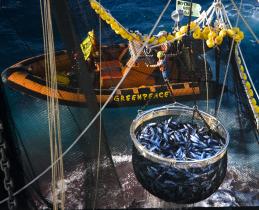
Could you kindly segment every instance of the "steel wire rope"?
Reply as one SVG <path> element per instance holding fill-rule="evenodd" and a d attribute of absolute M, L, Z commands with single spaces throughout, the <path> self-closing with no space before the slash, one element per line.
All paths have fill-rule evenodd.
<path fill-rule="evenodd" d="M 233 50 L 235 40 L 233 39 L 232 38 L 231 46 L 229 54 L 225 73 L 222 87 L 221 92 L 220 98 L 217 110 L 216 111 L 215 116 L 217 117 L 220 110 L 223 97 L 226 83 L 227 79 L 227 78 L 229 67 L 230 62 Z M 220 12 L 223 12 L 224 17 L 227 19 L 227 15 L 223 4 L 222 5 L 223 10 Z M 239 17 L 238 15 L 235 26 L 237 26 L 239 21 Z M 242 5 L 242 0 L 240 2 L 240 9 Z"/>
<path fill-rule="evenodd" d="M 99 119 L 99 130 L 98 143 L 98 147 L 97 164 L 96 175 L 95 192 L 94 197 L 93 210 L 96 208 L 96 203 L 98 191 L 99 176 L 100 168 L 100 158 L 101 148 L 102 130 L 102 112 L 100 112 Z M 99 15 L 99 64 L 100 62 L 99 67 L 99 81 L 99 111 L 101 111 L 102 106 L 101 102 L 102 92 L 102 81 L 101 83 L 102 77 L 102 72 L 101 68 L 102 62 L 102 51 L 101 46 L 102 48 L 102 43 L 101 28 L 102 30 L 101 19 Z M 101 3 L 101 0 L 98 0 L 99 4 Z"/>
<path fill-rule="evenodd" d="M 61 130 L 60 124 L 59 107 L 57 92 L 57 81 L 55 57 L 55 51 L 53 33 L 50 5 L 50 0 L 40 0 L 41 15 L 42 21 L 43 35 L 45 56 L 44 60 L 45 64 L 46 84 L 48 88 L 47 93 L 48 122 L 49 132 L 50 147 L 51 159 L 51 163 L 58 159 L 62 153 Z M 63 161 L 62 156 L 56 164 L 51 166 L 52 172 L 52 179 L 51 183 L 53 204 L 53 209 L 55 210 L 59 208 L 59 204 L 61 205 L 61 209 L 64 209 L 65 196 L 64 193 L 64 174 Z M 61 193 L 58 192 L 59 185 L 58 181 L 62 182 L 61 183 Z M 59 200 L 58 196 L 62 196 Z"/>
<path fill-rule="evenodd" d="M 86 127 L 84 129 L 82 132 L 66 150 L 49 166 L 36 177 L 24 186 L 18 190 L 14 193 L 14 196 L 18 194 L 24 190 L 48 172 L 52 167 L 52 166 L 57 164 L 61 159 L 61 158 L 65 156 L 81 138 L 92 125 L 99 116 L 101 112 L 102 112 L 114 95 L 119 87 L 125 79 L 130 71 L 132 67 L 144 48 L 147 46 L 148 41 L 153 33 L 157 27 L 163 15 L 167 9 L 172 0 L 168 0 L 167 4 L 166 4 L 155 23 L 148 36 L 148 39 L 144 42 L 142 46 L 139 50 L 136 57 L 131 60 L 131 58 L 128 63 L 129 63 L 125 72 L 125 73 L 122 78 L 116 86 L 115 88 L 104 104 L 99 111 Z M 8 201 L 8 197 L 0 201 L 0 204 L 4 204 L 3 203 Z"/>
<path fill-rule="evenodd" d="M 208 81 L 208 77 L 207 73 L 208 75 L 207 66 L 206 55 L 205 46 L 205 42 L 203 39 L 203 55 L 204 61 L 205 75 L 206 91 L 206 112 L 210 111 L 209 110 L 209 92 Z"/>
<path fill-rule="evenodd" d="M 206 56 L 205 43 L 204 38 L 202 43 L 203 45 L 203 53 L 204 63 L 205 73 L 205 77 L 206 93 L 206 112 L 210 111 L 209 110 L 209 93 L 208 80 L 208 76 L 207 65 Z M 207 13 L 205 13 L 205 17 L 204 19 L 203 25 L 204 27 L 204 23 L 206 19 L 208 21 L 207 17 Z"/>

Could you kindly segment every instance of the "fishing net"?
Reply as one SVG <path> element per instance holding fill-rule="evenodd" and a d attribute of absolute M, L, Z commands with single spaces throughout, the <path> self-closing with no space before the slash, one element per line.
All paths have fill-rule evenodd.
<path fill-rule="evenodd" d="M 194 110 L 190 108 L 172 105 L 146 111 L 138 116 L 133 122 L 131 126 L 131 136 L 134 144 L 133 155 L 133 166 L 137 177 L 141 184 L 150 192 L 158 197 L 168 201 L 172 201 L 178 203 L 192 203 L 202 200 L 212 194 L 219 186 L 223 181 L 227 168 L 227 157 L 226 150 L 229 140 L 228 134 L 224 127 L 214 117 L 201 113 L 205 120 L 213 131 L 218 133 L 224 137 L 225 144 L 224 147 L 213 156 L 206 158 L 200 158 L 196 160 L 190 160 L 183 158 L 179 160 L 174 157 L 170 158 L 162 156 L 162 152 L 159 156 L 142 145 L 141 145 L 136 134 L 141 126 L 146 123 L 157 122 L 159 118 L 171 117 L 176 124 L 189 122 L 188 123 L 200 124 L 204 123 L 201 118 L 194 114 Z M 189 153 L 190 142 L 184 145 L 188 147 L 186 153 Z M 186 125 L 186 130 L 190 129 Z M 167 133 L 164 129 L 163 133 Z M 153 140 L 148 139 L 149 142 Z M 179 142 L 182 143 L 183 139 Z M 161 145 L 157 147 L 162 147 Z"/>

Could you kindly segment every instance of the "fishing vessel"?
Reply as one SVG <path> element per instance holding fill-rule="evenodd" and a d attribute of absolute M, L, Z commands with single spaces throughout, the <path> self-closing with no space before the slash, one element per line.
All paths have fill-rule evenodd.
<path fill-rule="evenodd" d="M 147 100 L 151 103 L 171 102 L 170 93 L 163 81 L 162 77 L 156 68 L 148 67 L 144 55 L 134 65 L 130 74 L 117 91 L 109 105 L 112 106 L 124 106 L 144 104 Z M 102 46 L 102 60 L 100 65 L 99 57 L 94 58 L 95 65 L 92 70 L 95 78 L 93 82 L 96 95 L 99 103 L 104 104 L 107 99 L 116 85 L 121 79 L 125 73 L 125 69 L 127 65 L 126 61 L 130 58 L 127 44 L 123 44 L 115 46 Z M 44 55 L 27 59 L 16 64 L 5 70 L 2 74 L 3 82 L 18 91 L 20 91 L 32 96 L 46 99 L 47 90 L 46 83 L 44 79 Z M 78 84 L 78 78 L 80 74 L 71 63 L 70 59 L 66 51 L 58 52 L 56 57 L 58 76 L 58 83 L 59 93 L 58 98 L 61 104 L 81 106 L 85 105 L 87 101 Z M 203 96 L 203 91 L 205 88 L 205 78 L 200 76 L 204 74 L 204 60 L 197 56 L 195 66 L 192 67 L 196 75 L 192 76 L 191 71 L 186 68 L 187 64 L 183 62 L 177 65 L 173 60 L 174 66 L 171 67 L 172 71 L 170 76 L 171 86 L 175 97 L 180 98 L 189 98 L 194 94 L 198 96 Z M 210 89 L 213 90 L 216 82 L 211 81 L 211 72 L 209 67 L 208 76 L 210 80 Z M 183 55 L 175 55 L 175 59 L 182 59 Z M 101 83 L 102 96 L 99 96 L 100 89 L 99 88 Z M 99 73 L 101 70 L 101 79 L 99 79 Z"/>
<path fill-rule="evenodd" d="M 189 30 L 186 25 L 176 29 L 172 33 L 164 31 L 160 32 L 156 35 L 149 38 L 148 45 L 135 62 L 130 73 L 125 79 L 109 104 L 110 106 L 133 105 L 145 104 L 148 100 L 151 103 L 171 102 L 170 92 L 157 68 L 148 67 L 157 61 L 156 53 L 164 48 L 167 50 L 169 75 L 170 84 L 174 97 L 191 99 L 192 95 L 199 97 L 204 96 L 205 84 L 205 77 L 209 86 L 210 96 L 215 95 L 216 81 L 212 81 L 212 73 L 209 64 L 205 64 L 207 61 L 202 58 L 202 41 L 192 37 L 185 39 L 184 34 L 193 30 L 197 22 L 192 22 Z M 147 35 L 143 35 L 128 31 L 107 11 L 98 2 L 90 1 L 92 7 L 109 26 L 118 34 L 128 41 L 128 44 L 121 44 L 109 46 L 105 45 L 100 48 L 98 45 L 93 31 L 89 32 L 87 37 L 81 44 L 86 62 L 89 63 L 94 79 L 93 83 L 98 102 L 104 104 L 115 86 L 122 78 L 125 74 L 127 67 L 132 61 L 136 57 L 137 51 L 143 42 L 147 39 Z M 4 83 L 15 89 L 36 97 L 46 98 L 47 92 L 44 63 L 44 55 L 41 55 L 21 61 L 7 69 L 2 73 Z M 58 98 L 61 103 L 69 105 L 82 105 L 86 104 L 86 99 L 79 86 L 79 80 L 80 74 L 77 63 L 77 55 L 70 55 L 65 51 L 57 53 L 56 57 L 58 89 L 59 89 Z M 206 44 L 204 51 L 208 51 L 209 49 Z M 103 94 L 99 97 L 100 87 Z M 183 18 L 178 14 L 175 18 Z M 192 49 L 190 46 L 189 42 L 192 42 Z"/>
<path fill-rule="evenodd" d="M 28 209 L 50 208 L 54 209 L 111 208 L 167 208 L 178 207 L 177 202 L 187 207 L 190 202 L 193 206 L 256 205 L 257 174 L 253 172 L 259 170 L 252 163 L 252 155 L 258 150 L 258 94 L 239 45 L 244 36 L 241 29 L 231 24 L 224 6 L 221 1 L 214 1 L 203 12 L 192 2 L 177 1 L 177 9 L 170 14 L 175 22 L 172 31 L 158 31 L 154 36 L 154 31 L 169 5 L 170 1 L 161 8 L 162 12 L 150 33 L 146 34 L 128 29 L 118 22 L 100 2 L 94 0 L 70 3 L 64 0 L 54 1 L 43 0 L 41 6 L 44 43 L 44 53 L 21 61 L 5 69 L 2 74 L 3 83 L 3 96 L 1 116 L 5 132 L 13 130 L 17 138 L 8 135 L 8 141 L 1 137 L 1 153 L 6 154 L 6 160 L 1 159 L 1 167 L 4 171 L 3 183 L 6 194 L 0 201 L 0 205 L 5 205 L 11 209 L 17 206 Z M 179 126 L 175 133 L 185 130 L 187 137 L 183 139 L 184 147 L 192 146 L 191 153 L 184 153 L 181 144 L 177 144 L 167 159 L 158 147 L 169 146 L 161 143 L 168 138 L 166 133 L 162 133 L 157 141 L 143 148 L 138 129 L 142 129 L 142 135 L 150 136 L 145 127 L 151 132 L 153 128 L 159 133 L 159 127 L 175 126 L 176 121 Z M 75 24 L 70 16 L 75 6 L 78 20 L 83 2 L 87 7 L 87 15 L 95 13 L 98 27 L 93 27 L 90 23 L 84 31 L 84 39 L 78 40 L 79 33 L 74 32 L 83 28 Z M 210 126 L 203 135 L 203 139 L 212 132 L 220 136 L 213 147 L 210 139 L 205 141 L 206 147 L 196 138 L 188 145 L 188 135 L 200 134 L 204 128 L 197 129 L 192 122 L 199 119 L 204 127 Z M 157 55 L 158 51 L 164 51 L 170 62 L 170 73 L 169 82 L 164 80 L 159 69 L 149 66 L 157 63 Z M 52 11 L 66 50 L 55 51 L 51 21 Z M 102 44 L 102 26 L 109 26 L 113 32 L 114 39 L 123 38 L 124 44 Z M 246 173 L 249 181 L 243 179 L 243 169 L 254 168 Z M 10 156 L 10 151 L 19 148 L 17 156 Z M 199 11 L 197 17 L 191 17 L 195 7 Z M 13 167 L 19 166 L 20 173 L 13 173 Z M 149 106 L 153 103 L 166 105 Z M 105 109 L 109 105 L 117 108 Z M 183 23 L 183 14 L 187 20 Z M 178 141 L 176 134 L 174 141 Z M 22 181 L 17 180 L 23 176 Z"/>

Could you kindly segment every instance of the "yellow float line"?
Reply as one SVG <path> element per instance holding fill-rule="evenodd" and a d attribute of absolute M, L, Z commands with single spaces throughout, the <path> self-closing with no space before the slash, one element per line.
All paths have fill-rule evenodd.
<path fill-rule="evenodd" d="M 241 54 L 241 58 L 239 55 L 239 51 L 241 52 L 240 48 L 237 46 L 236 45 L 235 53 L 235 57 L 238 63 L 239 74 L 242 81 L 243 86 L 251 108 L 253 112 L 256 122 L 257 130 L 259 130 L 259 113 L 257 113 L 257 111 L 255 107 L 258 107 L 257 103 L 259 99 L 258 96 L 258 94 L 256 90 L 250 77 L 249 75 L 249 77 L 250 83 L 248 80 L 247 82 L 247 77 L 245 73 L 243 72 L 248 72 L 248 70 L 243 58 Z M 252 96 L 249 95 L 249 90 L 252 90 L 255 94 L 257 98 L 257 100 Z M 242 64 L 243 61 L 244 67 Z M 255 102 L 255 106 L 254 104 Z"/>

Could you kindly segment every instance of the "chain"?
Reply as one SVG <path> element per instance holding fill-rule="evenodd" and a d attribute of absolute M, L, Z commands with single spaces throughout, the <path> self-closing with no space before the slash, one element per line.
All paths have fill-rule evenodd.
<path fill-rule="evenodd" d="M 0 162 L 1 170 L 3 171 L 4 175 L 4 187 L 8 194 L 8 206 L 9 210 L 13 210 L 16 209 L 17 205 L 16 200 L 13 194 L 14 188 L 13 180 L 12 179 L 10 175 L 10 163 L 7 157 L 6 152 L 6 144 L 3 137 L 3 128 L 1 122 L 0 125 Z"/>

